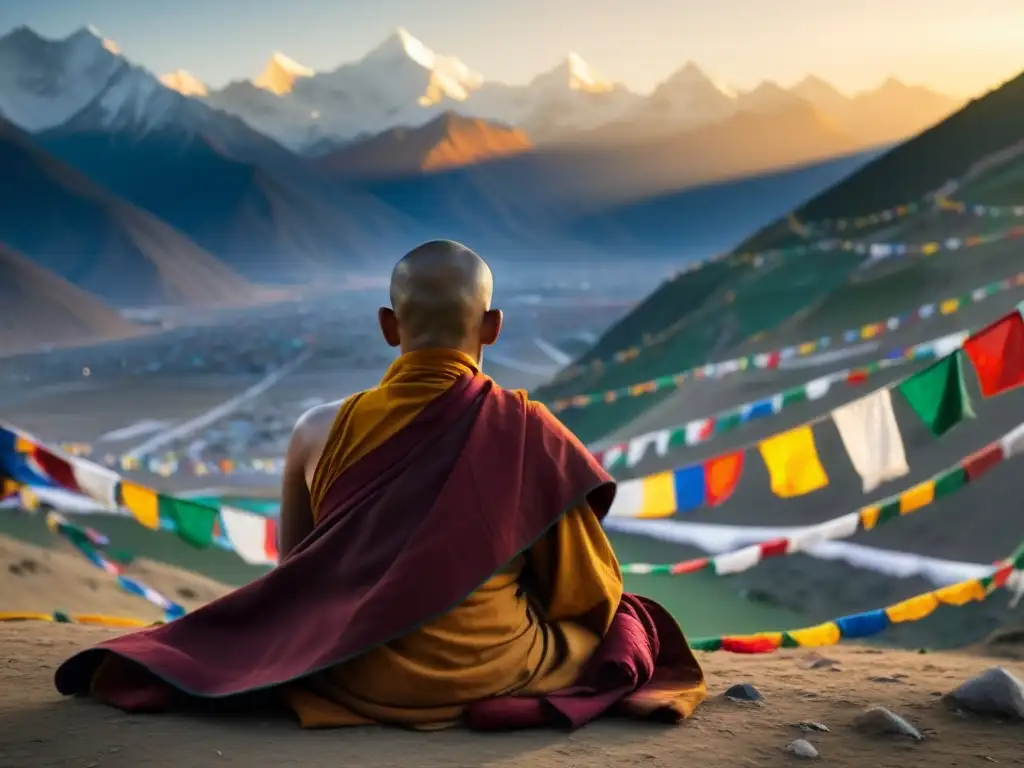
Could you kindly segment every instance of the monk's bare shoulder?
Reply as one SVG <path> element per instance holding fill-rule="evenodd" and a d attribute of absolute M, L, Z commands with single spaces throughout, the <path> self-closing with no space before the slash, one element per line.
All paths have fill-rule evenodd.
<path fill-rule="evenodd" d="M 318 405 L 304 412 L 298 419 L 293 430 L 291 441 L 292 450 L 301 463 L 306 464 L 316 460 L 324 449 L 340 407 L 348 398 L 338 400 Z"/>

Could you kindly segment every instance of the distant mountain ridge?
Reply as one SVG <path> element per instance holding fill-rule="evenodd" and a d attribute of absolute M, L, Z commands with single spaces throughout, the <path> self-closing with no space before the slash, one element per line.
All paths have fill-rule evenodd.
<path fill-rule="evenodd" d="M 256 296 L 253 287 L 218 260 L 177 231 L 150 214 L 136 208 L 37 147 L 30 138 L 9 123 L 0 121 L 0 166 L 14 183 L 0 184 L 0 241 L 65 279 L 114 304 L 133 306 L 148 304 L 227 305 L 249 302 Z"/>
<path fill-rule="evenodd" d="M 866 145 L 902 139 L 938 121 L 958 106 L 960 101 L 918 86 L 907 86 L 891 78 L 876 89 L 849 97 L 813 74 L 789 90 L 769 81 L 741 94 L 718 84 L 694 63 L 689 61 L 645 96 L 599 74 L 575 52 L 521 86 L 487 80 L 455 56 L 437 54 L 402 27 L 359 60 L 319 73 L 275 52 L 258 78 L 234 82 L 203 96 L 208 102 L 239 117 L 289 147 L 302 150 L 325 139 L 342 142 L 396 128 L 417 128 L 447 111 L 522 128 L 537 142 L 565 140 L 577 131 L 589 131 L 616 123 L 637 123 L 645 131 L 652 120 L 665 132 L 691 129 L 723 120 L 742 110 L 786 107 L 796 98 L 807 101 L 833 119 L 850 135 Z M 167 82 L 197 95 L 193 78 L 171 75 Z"/>
<path fill-rule="evenodd" d="M 533 144 L 523 130 L 496 125 L 482 120 L 463 117 L 453 112 L 446 112 L 429 123 L 414 129 L 394 128 L 362 141 L 358 141 L 319 158 L 315 164 L 336 176 L 356 179 L 379 178 L 412 174 L 470 165 L 496 158 L 526 153 L 533 149 Z"/>
<path fill-rule="evenodd" d="M 4 322 L 0 324 L 0 355 L 31 350 L 46 345 L 61 345 L 112 340 L 142 333 L 142 329 L 125 319 L 113 308 L 52 272 L 34 263 L 21 253 L 0 242 L 0 304 L 4 309 Z"/>

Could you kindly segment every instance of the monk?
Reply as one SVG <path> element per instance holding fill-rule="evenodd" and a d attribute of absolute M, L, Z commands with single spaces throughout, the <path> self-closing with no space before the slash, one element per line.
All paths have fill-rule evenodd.
<path fill-rule="evenodd" d="M 690 715 L 707 694 L 703 675 L 676 622 L 651 600 L 624 593 L 618 563 L 600 524 L 614 497 L 614 483 L 576 438 L 541 405 L 522 392 L 503 390 L 481 372 L 483 349 L 499 338 L 503 314 L 491 306 L 493 283 L 490 269 L 477 253 L 452 241 L 432 241 L 402 257 L 391 275 L 390 306 L 378 310 L 385 342 L 401 351 L 378 387 L 308 411 L 295 426 L 283 469 L 280 565 L 264 577 L 174 622 L 114 639 L 70 658 L 57 670 L 56 685 L 63 694 L 88 694 L 127 711 L 162 710 L 194 700 L 236 699 L 268 690 L 309 728 L 381 723 L 433 730 L 461 723 L 482 730 L 551 725 L 577 727 L 604 713 L 676 722 Z"/>

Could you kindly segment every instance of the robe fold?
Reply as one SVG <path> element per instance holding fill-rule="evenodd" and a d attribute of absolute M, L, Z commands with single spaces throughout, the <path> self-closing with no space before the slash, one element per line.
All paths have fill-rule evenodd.
<path fill-rule="evenodd" d="M 503 390 L 479 372 L 471 358 L 449 350 L 426 350 L 400 356 L 378 387 L 348 399 L 341 407 L 310 485 L 316 520 L 313 531 L 278 567 L 257 580 L 173 622 L 116 638 L 73 656 L 56 671 L 56 685 L 63 694 L 87 693 L 126 710 L 156 710 L 192 700 L 233 699 L 268 690 L 294 711 L 305 728 L 389 722 L 424 729 L 446 727 L 463 719 L 472 727 L 487 729 L 549 724 L 575 727 L 605 712 L 674 720 L 688 716 L 705 695 L 704 678 L 679 628 L 663 609 L 647 600 L 624 594 L 617 561 L 599 524 L 614 498 L 614 483 L 580 443 L 549 412 L 520 393 Z"/>

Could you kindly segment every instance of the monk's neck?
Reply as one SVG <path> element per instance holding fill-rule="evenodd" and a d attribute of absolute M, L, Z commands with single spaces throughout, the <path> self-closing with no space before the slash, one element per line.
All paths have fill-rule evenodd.
<path fill-rule="evenodd" d="M 471 356 L 458 350 L 447 348 L 426 348 L 404 352 L 392 363 L 382 381 L 382 385 L 415 381 L 424 382 L 428 380 L 452 381 L 466 375 L 472 376 L 479 372 L 480 366 Z"/>

